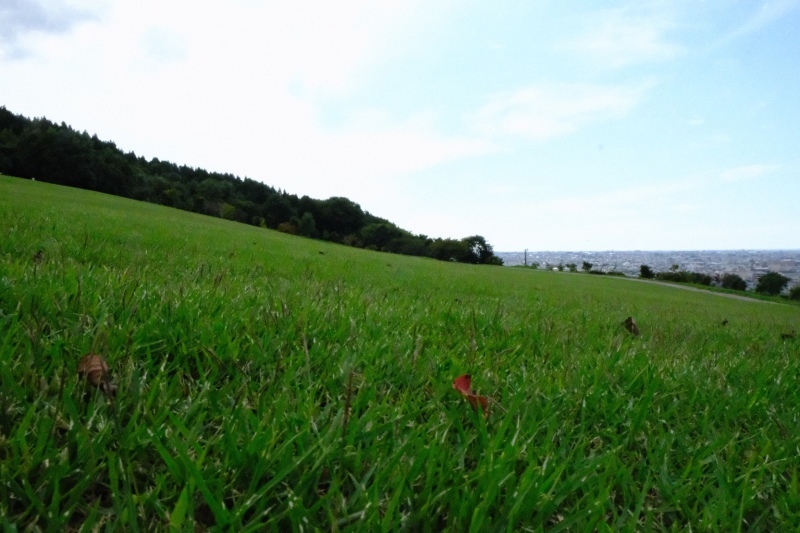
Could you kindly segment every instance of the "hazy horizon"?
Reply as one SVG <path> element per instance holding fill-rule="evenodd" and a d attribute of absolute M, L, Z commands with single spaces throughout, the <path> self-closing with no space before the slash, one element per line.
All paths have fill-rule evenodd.
<path fill-rule="evenodd" d="M 617 252 L 621 253 L 628 252 L 665 253 L 690 252 L 708 252 L 712 253 L 725 252 L 800 252 L 800 248 L 764 248 L 760 249 L 754 248 L 707 249 L 675 249 L 671 250 L 661 249 L 646 249 L 641 248 L 637 249 L 629 249 L 623 250 L 619 249 L 593 250 L 542 250 L 538 249 L 502 250 L 495 250 L 496 253 L 523 253 L 526 251 L 529 253 L 604 253 Z"/>

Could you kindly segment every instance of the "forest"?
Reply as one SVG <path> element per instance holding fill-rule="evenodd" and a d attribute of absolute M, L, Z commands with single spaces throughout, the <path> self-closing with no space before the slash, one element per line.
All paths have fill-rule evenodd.
<path fill-rule="evenodd" d="M 365 211 L 356 203 L 344 197 L 333 197 L 323 200 L 287 193 L 256 180 L 194 168 L 154 158 L 148 161 L 132 152 L 124 152 L 113 143 L 74 129 L 65 123 L 57 124 L 45 118 L 30 119 L 13 113 L 0 105 L 0 173 L 35 180 L 106 193 L 277 230 L 283 232 L 372 250 L 468 263 L 502 265 L 502 260 L 494 254 L 492 247 L 480 234 L 459 239 L 437 238 L 412 233 L 387 220 Z"/>

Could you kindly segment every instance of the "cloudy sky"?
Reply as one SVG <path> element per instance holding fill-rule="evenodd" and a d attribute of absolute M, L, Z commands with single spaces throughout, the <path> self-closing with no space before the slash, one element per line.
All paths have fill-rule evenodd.
<path fill-rule="evenodd" d="M 117 0 L 0 0 L 0 105 L 15 113 L 67 123 L 142 156 L 253 178 L 295 194 L 320 198 L 343 196 L 413 232 L 438 237 L 485 236 L 496 250 L 655 250 L 800 248 L 800 0 L 684 0 L 601 2 L 541 0 L 475 1 L 419 1 Z"/>

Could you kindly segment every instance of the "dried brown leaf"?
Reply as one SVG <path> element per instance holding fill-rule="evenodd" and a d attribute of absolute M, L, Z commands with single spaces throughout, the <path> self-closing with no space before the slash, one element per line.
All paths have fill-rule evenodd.
<path fill-rule="evenodd" d="M 628 316 L 623 323 L 624 327 L 634 336 L 638 336 L 640 333 L 638 326 L 632 317 Z"/>
<path fill-rule="evenodd" d="M 117 387 L 110 382 L 109 367 L 106 361 L 102 356 L 95 354 L 87 354 L 81 358 L 78 364 L 78 374 L 87 379 L 88 383 L 99 388 L 106 393 L 112 396 L 116 393 Z"/>

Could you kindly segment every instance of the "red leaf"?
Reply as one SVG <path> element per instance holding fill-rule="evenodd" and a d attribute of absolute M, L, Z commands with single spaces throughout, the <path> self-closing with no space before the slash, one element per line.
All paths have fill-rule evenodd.
<path fill-rule="evenodd" d="M 472 394 L 471 387 L 471 375 L 466 374 L 456 378 L 453 383 L 453 388 L 465 395 Z"/>
<path fill-rule="evenodd" d="M 489 412 L 488 405 L 488 397 L 477 395 L 471 388 L 471 375 L 466 374 L 456 378 L 453 382 L 453 388 L 459 391 L 468 401 L 473 408 L 473 409 L 477 410 L 479 406 L 482 410 L 484 417 L 488 417 Z"/>
<path fill-rule="evenodd" d="M 467 399 L 474 409 L 478 409 L 479 404 L 486 418 L 489 412 L 488 409 L 488 397 L 472 394 L 467 396 Z"/>

